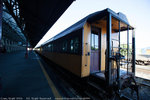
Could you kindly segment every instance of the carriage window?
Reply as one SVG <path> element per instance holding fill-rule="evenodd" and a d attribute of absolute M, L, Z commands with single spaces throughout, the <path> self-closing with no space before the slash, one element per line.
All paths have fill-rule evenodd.
<path fill-rule="evenodd" d="M 54 42 L 53 45 L 53 52 L 56 52 L 56 42 Z"/>
<path fill-rule="evenodd" d="M 70 43 L 70 47 L 71 53 L 76 53 L 74 54 L 78 53 L 79 49 L 79 38 L 77 37 L 72 39 L 71 39 Z"/>
<path fill-rule="evenodd" d="M 47 52 L 47 44 L 45 47 L 45 48 Z"/>
<path fill-rule="evenodd" d="M 59 44 L 57 39 L 56 44 L 56 52 L 59 52 L 60 42 Z"/>
<path fill-rule="evenodd" d="M 53 42 L 51 45 L 51 52 L 53 52 Z"/>
<path fill-rule="evenodd" d="M 63 44 L 62 48 L 63 52 L 66 52 L 67 50 L 67 41 L 64 41 Z"/>
<path fill-rule="evenodd" d="M 99 49 L 98 46 L 98 40 L 99 42 L 98 38 L 98 34 L 96 34 L 92 33 L 91 36 L 91 49 L 94 50 L 98 50 Z"/>
<path fill-rule="evenodd" d="M 94 41 L 95 39 L 94 34 L 91 34 L 91 49 L 94 50 L 94 43 L 95 45 Z"/>
<path fill-rule="evenodd" d="M 79 49 L 79 38 L 77 36 L 74 40 L 74 53 L 78 53 Z"/>
<path fill-rule="evenodd" d="M 48 45 L 48 49 L 50 52 L 51 48 L 51 44 Z"/>
<path fill-rule="evenodd" d="M 98 35 L 95 34 L 95 50 L 98 50 Z"/>
<path fill-rule="evenodd" d="M 70 48 L 71 52 L 73 52 L 74 46 L 73 42 L 74 44 L 73 38 L 70 43 Z"/>

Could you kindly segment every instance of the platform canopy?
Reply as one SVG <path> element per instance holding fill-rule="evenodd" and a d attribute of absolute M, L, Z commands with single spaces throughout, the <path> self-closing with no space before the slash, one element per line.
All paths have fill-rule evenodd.
<path fill-rule="evenodd" d="M 65 11 L 72 3 L 75 0 L 1 0 L 3 1 L 3 5 L 6 7 L 9 12 L 14 18 L 17 23 L 17 24 L 21 29 L 24 34 L 29 41 L 32 46 L 34 47 L 45 34 L 52 26 L 57 20 Z"/>
<path fill-rule="evenodd" d="M 2 21 L 2 27 L 3 25 L 2 30 L 2 37 L 4 38 L 5 37 L 13 41 L 17 42 L 21 42 L 22 44 L 26 44 L 26 39 L 24 35 L 24 33 L 23 35 L 20 29 L 17 25 L 15 21 L 11 15 L 4 9 L 3 8 Z"/>

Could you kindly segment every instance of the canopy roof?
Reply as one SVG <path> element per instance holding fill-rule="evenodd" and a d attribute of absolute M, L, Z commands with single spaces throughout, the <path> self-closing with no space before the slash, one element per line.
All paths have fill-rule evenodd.
<path fill-rule="evenodd" d="M 3 26 L 2 29 L 3 33 L 2 31 L 3 34 L 1 35 L 8 37 L 14 41 L 18 41 L 19 43 L 19 41 L 23 43 L 24 45 L 26 43 L 26 39 L 24 35 L 21 31 L 19 27 L 17 26 L 16 22 L 10 14 L 5 10 L 3 10 L 2 19 L 3 24 L 2 22 Z"/>
<path fill-rule="evenodd" d="M 104 19 L 105 16 L 109 13 L 111 13 L 112 17 L 116 19 L 117 20 L 121 21 L 123 24 L 128 25 L 129 25 L 129 29 L 131 29 L 134 27 L 130 26 L 130 25 L 128 21 L 126 16 L 120 12 L 119 13 L 115 13 L 115 12 L 108 8 L 106 9 L 105 9 L 101 11 L 96 12 L 89 15 L 79 21 L 68 28 L 61 32 L 57 35 L 45 42 L 43 45 L 51 41 L 53 41 L 66 35 L 70 33 L 83 27 L 86 22 L 91 23 L 93 23 L 99 21 L 100 19 Z M 122 27 L 121 31 L 126 30 L 127 30 L 127 27 L 123 28 Z M 119 30 L 115 30 L 116 32 Z"/>
<path fill-rule="evenodd" d="M 17 24 L 21 29 L 32 46 L 35 46 L 39 41 L 52 26 L 57 20 L 71 4 L 74 0 L 3 0 L 4 4 L 10 13 L 14 18 L 17 23 Z"/>

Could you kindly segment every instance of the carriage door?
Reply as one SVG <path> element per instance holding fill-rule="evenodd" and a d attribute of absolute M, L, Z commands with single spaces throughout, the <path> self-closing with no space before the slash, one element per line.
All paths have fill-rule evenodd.
<path fill-rule="evenodd" d="M 101 33 L 100 29 L 96 28 L 92 28 L 91 33 L 91 48 L 90 63 L 90 73 L 99 72 L 100 70 L 101 65 L 100 67 L 101 63 L 101 54 L 100 56 L 101 52 L 100 54 L 101 48 L 101 44 L 100 46 L 101 42 Z"/>

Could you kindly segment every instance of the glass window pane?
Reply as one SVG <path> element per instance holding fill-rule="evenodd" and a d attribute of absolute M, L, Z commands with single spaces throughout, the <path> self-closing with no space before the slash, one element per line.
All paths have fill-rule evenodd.
<path fill-rule="evenodd" d="M 70 43 L 71 45 L 70 50 L 71 48 L 71 51 L 72 53 L 74 48 L 73 43 L 73 38 Z"/>
<path fill-rule="evenodd" d="M 79 45 L 79 38 L 77 36 L 74 40 L 74 53 L 78 53 Z"/>
<path fill-rule="evenodd" d="M 62 49 L 64 53 L 65 52 L 67 51 L 67 43 L 66 39 L 63 43 Z"/>
<path fill-rule="evenodd" d="M 91 49 L 94 50 L 94 34 L 91 34 Z"/>
<path fill-rule="evenodd" d="M 99 35 L 95 34 L 95 50 L 98 50 L 98 36 Z"/>

